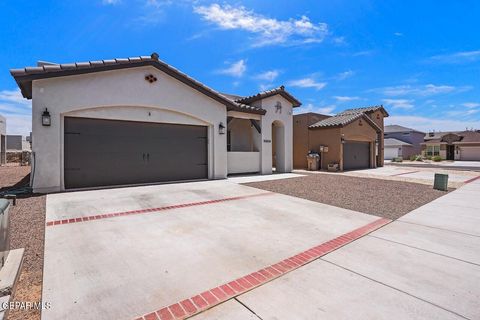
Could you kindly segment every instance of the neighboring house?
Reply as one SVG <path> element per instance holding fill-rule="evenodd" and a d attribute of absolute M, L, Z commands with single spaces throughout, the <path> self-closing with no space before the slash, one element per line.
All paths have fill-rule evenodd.
<path fill-rule="evenodd" d="M 320 152 L 320 146 L 327 147 L 328 151 L 321 153 L 321 163 L 322 169 L 326 169 L 329 164 L 337 163 L 340 170 L 347 170 L 369 168 L 374 168 L 378 166 L 383 166 L 383 135 L 384 119 L 388 114 L 382 105 L 362 108 L 348 109 L 334 116 L 329 116 L 311 113 L 294 115 L 294 168 L 306 168 L 307 164 L 306 156 L 309 151 Z"/>
<path fill-rule="evenodd" d="M 20 135 L 7 135 L 7 152 L 18 152 L 31 150 L 30 145 L 30 144 L 26 139 L 26 138 Z"/>
<path fill-rule="evenodd" d="M 405 159 L 409 158 L 413 155 L 417 155 L 421 154 L 421 145 L 424 141 L 425 133 L 409 128 L 398 125 L 386 125 L 384 131 L 385 145 L 384 152 L 386 160 L 390 160 L 397 157 L 401 157 Z"/>
<path fill-rule="evenodd" d="M 223 179 L 229 174 L 258 172 L 262 174 L 271 174 L 273 161 L 278 172 L 288 172 L 292 170 L 292 108 L 299 106 L 300 102 L 287 92 L 283 86 L 248 97 L 225 95 L 213 90 L 158 59 L 155 53 L 150 56 L 65 64 L 39 63 L 37 67 L 30 67 L 10 70 L 25 98 L 32 99 L 32 136 L 35 168 L 32 185 L 35 192 L 47 192 L 88 187 L 153 183 L 172 181 L 206 179 Z"/>
<path fill-rule="evenodd" d="M 0 115 L 0 165 L 4 165 L 6 162 L 6 118 Z"/>
<path fill-rule="evenodd" d="M 426 157 L 439 156 L 445 160 L 455 160 L 476 161 L 480 161 L 480 130 L 474 130 L 468 131 L 443 132 L 431 132 L 425 136 L 425 140 L 422 144 L 422 155 Z"/>

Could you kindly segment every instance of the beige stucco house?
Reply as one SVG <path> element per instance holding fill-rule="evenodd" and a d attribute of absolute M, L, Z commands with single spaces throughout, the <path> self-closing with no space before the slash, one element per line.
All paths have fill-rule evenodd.
<path fill-rule="evenodd" d="M 32 180 L 33 189 L 37 192 L 49 192 L 70 189 L 205 179 L 224 179 L 228 174 L 247 173 L 271 174 L 274 161 L 277 171 L 288 172 L 292 170 L 292 109 L 301 103 L 281 87 L 246 97 L 221 94 L 158 59 L 155 53 L 150 56 L 78 63 L 62 64 L 40 62 L 38 66 L 10 70 L 25 98 L 32 99 L 32 146 L 34 161 Z"/>
<path fill-rule="evenodd" d="M 444 160 L 455 160 L 476 161 L 480 161 L 480 131 L 471 130 L 469 131 L 439 132 L 431 132 L 426 135 L 422 144 L 421 142 L 422 150 L 422 155 L 426 157 L 440 156 Z"/>

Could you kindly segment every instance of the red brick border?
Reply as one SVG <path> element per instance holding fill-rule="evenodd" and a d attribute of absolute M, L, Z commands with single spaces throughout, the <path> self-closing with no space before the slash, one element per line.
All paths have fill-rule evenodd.
<path fill-rule="evenodd" d="M 480 179 L 480 176 L 476 176 L 478 177 L 475 177 L 466 181 L 463 182 L 466 184 L 467 184 L 475 181 L 479 179 Z"/>
<path fill-rule="evenodd" d="M 401 173 L 390 175 L 391 176 L 397 176 L 409 174 L 419 172 L 421 171 L 416 170 L 418 171 L 412 171 Z"/>
<path fill-rule="evenodd" d="M 256 197 L 269 195 L 273 195 L 273 192 L 263 192 L 257 194 L 224 198 L 212 200 L 203 201 L 180 204 L 161 207 L 144 209 L 119 212 L 102 214 L 80 217 L 66 219 L 60 220 L 55 220 L 46 222 L 46 226 L 54 226 L 88 221 L 102 219 L 141 214 L 163 211 L 188 207 L 204 205 L 212 204 L 230 201 L 239 200 Z"/>
<path fill-rule="evenodd" d="M 187 299 L 136 318 L 135 320 L 174 320 L 185 319 L 204 311 L 230 299 L 253 289 L 298 268 L 319 258 L 324 255 L 337 249 L 391 222 L 391 220 L 380 218 L 380 219 L 307 250 L 277 263 L 250 274 L 204 292 Z"/>

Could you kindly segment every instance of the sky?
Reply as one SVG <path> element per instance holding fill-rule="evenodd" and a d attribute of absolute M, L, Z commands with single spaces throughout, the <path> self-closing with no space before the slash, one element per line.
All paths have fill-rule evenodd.
<path fill-rule="evenodd" d="M 391 116 L 386 119 L 386 124 L 398 124 L 424 131 L 480 129 L 480 0 L 453 1 L 367 0 L 226 1 L 150 0 L 27 1 L 0 1 L 0 114 L 7 117 L 8 134 L 28 134 L 31 129 L 31 101 L 23 99 L 8 69 L 35 65 L 38 60 L 62 63 L 139 56 L 157 52 L 163 61 L 177 68 L 217 91 L 245 95 L 282 85 L 304 104 L 295 113 L 312 112 L 334 114 L 348 108 L 383 104 Z"/>

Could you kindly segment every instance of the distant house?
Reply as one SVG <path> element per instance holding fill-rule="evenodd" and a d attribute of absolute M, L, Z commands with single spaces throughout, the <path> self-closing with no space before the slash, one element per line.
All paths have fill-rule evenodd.
<path fill-rule="evenodd" d="M 445 160 L 455 160 L 476 161 L 480 161 L 480 130 L 472 131 L 433 132 L 431 132 L 425 136 L 425 141 L 421 144 L 422 148 L 422 155 L 427 157 L 438 156 Z"/>
<path fill-rule="evenodd" d="M 388 117 L 386 110 L 381 106 L 373 106 L 363 108 L 349 109 L 332 116 L 310 113 L 294 115 L 294 146 L 293 150 L 294 156 L 294 168 L 307 168 L 307 151 L 320 152 L 320 147 L 328 147 L 320 154 L 323 158 L 321 162 L 322 169 L 327 169 L 328 164 L 337 163 L 341 171 L 346 170 L 372 168 L 383 165 L 383 137 L 384 117 Z"/>
<path fill-rule="evenodd" d="M 6 118 L 0 115 L 0 165 L 2 165 L 6 163 Z"/>
<path fill-rule="evenodd" d="M 421 145 L 424 141 L 425 133 L 417 130 L 405 127 L 398 125 L 386 125 L 384 131 L 385 145 L 384 152 L 386 160 L 390 160 L 397 157 L 401 157 L 406 159 L 413 155 L 417 155 L 421 153 Z"/>
<path fill-rule="evenodd" d="M 9 152 L 19 152 L 27 150 L 31 150 L 30 144 L 27 140 L 26 138 L 21 135 L 7 135 L 6 140 L 6 151 Z"/>

